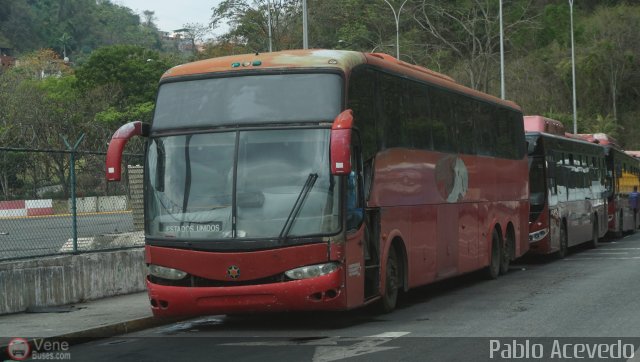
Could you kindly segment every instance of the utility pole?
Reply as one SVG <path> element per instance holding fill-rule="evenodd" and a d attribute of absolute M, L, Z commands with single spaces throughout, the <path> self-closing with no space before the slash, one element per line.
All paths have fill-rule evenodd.
<path fill-rule="evenodd" d="M 397 13 L 396 12 L 393 6 L 387 0 L 383 0 L 391 7 L 394 17 L 394 18 L 396 25 L 396 57 L 399 61 L 400 59 L 400 55 L 399 34 L 399 26 L 400 14 L 404 5 L 405 5 L 408 0 L 404 0 Z"/>
<path fill-rule="evenodd" d="M 572 65 L 572 82 L 573 104 L 573 133 L 577 135 L 577 115 L 576 92 L 576 85 L 575 62 L 575 55 L 574 38 L 573 15 L 573 0 L 569 0 L 570 12 L 571 36 L 571 43 Z"/>
<path fill-rule="evenodd" d="M 303 49 L 308 49 L 308 29 L 307 8 L 307 0 L 303 0 L 302 2 L 303 6 Z"/>
<path fill-rule="evenodd" d="M 268 27 L 269 47 L 269 52 L 272 52 L 272 29 L 271 10 L 271 0 L 269 0 L 267 1 L 268 5 Z"/>
<path fill-rule="evenodd" d="M 501 98 L 506 99 L 505 85 L 504 64 L 504 40 L 503 21 L 503 17 L 502 0 L 499 0 L 499 12 L 500 34 L 500 60 L 501 72 L 500 70 L 501 78 Z"/>

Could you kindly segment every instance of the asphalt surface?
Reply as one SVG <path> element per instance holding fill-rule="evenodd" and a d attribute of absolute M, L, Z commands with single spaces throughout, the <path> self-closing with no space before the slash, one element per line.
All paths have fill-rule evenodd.
<path fill-rule="evenodd" d="M 640 361 L 640 237 L 639 233 L 614 242 L 603 243 L 595 250 L 576 249 L 564 260 L 549 258 L 529 258 L 511 266 L 510 272 L 497 280 L 487 281 L 475 273 L 414 290 L 407 294 L 397 310 L 387 315 L 377 315 L 365 309 L 338 313 L 288 313 L 264 315 L 211 316 L 72 346 L 68 351 L 70 359 L 81 361 L 181 361 L 186 360 L 235 361 L 414 361 L 477 361 L 514 360 L 573 361 L 583 356 L 583 360 Z"/>
<path fill-rule="evenodd" d="M 71 215 L 59 215 L 56 216 L 26 217 L 22 218 L 0 219 L 0 260 L 32 256 L 57 254 L 66 242 L 72 238 L 72 220 Z M 88 214 L 78 216 L 77 225 L 78 238 L 86 238 L 109 234 L 114 234 L 133 231 L 133 218 L 131 212 Z"/>

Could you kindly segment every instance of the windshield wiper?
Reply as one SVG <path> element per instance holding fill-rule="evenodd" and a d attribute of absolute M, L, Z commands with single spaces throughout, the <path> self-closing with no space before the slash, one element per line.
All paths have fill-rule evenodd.
<path fill-rule="evenodd" d="M 308 177 L 293 206 L 287 218 L 279 236 L 280 242 L 284 242 L 286 239 L 298 215 L 307 196 L 314 185 L 318 177 L 318 173 L 311 173 Z"/>

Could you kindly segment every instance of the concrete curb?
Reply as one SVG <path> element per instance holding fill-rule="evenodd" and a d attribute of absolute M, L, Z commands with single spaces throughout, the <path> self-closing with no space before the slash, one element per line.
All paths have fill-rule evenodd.
<path fill-rule="evenodd" d="M 51 341 L 63 341 L 72 345 L 84 343 L 94 340 L 107 338 L 122 334 L 130 333 L 146 329 L 182 321 L 188 319 L 187 317 L 165 318 L 161 318 L 150 316 L 132 320 L 119 322 L 102 326 L 89 328 L 74 332 L 54 336 L 44 337 L 32 337 L 26 338 L 33 349 L 34 340 Z M 6 350 L 9 342 L 0 342 L 0 359 L 8 357 Z"/>

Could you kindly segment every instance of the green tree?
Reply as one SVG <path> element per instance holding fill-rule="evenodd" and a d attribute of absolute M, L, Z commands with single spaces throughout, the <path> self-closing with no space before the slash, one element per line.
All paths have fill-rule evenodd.
<path fill-rule="evenodd" d="M 87 61 L 75 71 L 80 89 L 87 90 L 109 85 L 121 90 L 121 94 L 117 102 L 117 106 L 124 107 L 135 104 L 155 101 L 158 81 L 163 73 L 170 68 L 170 64 L 164 61 L 157 52 L 137 46 L 125 45 L 115 45 L 101 48 L 93 52 Z"/>

